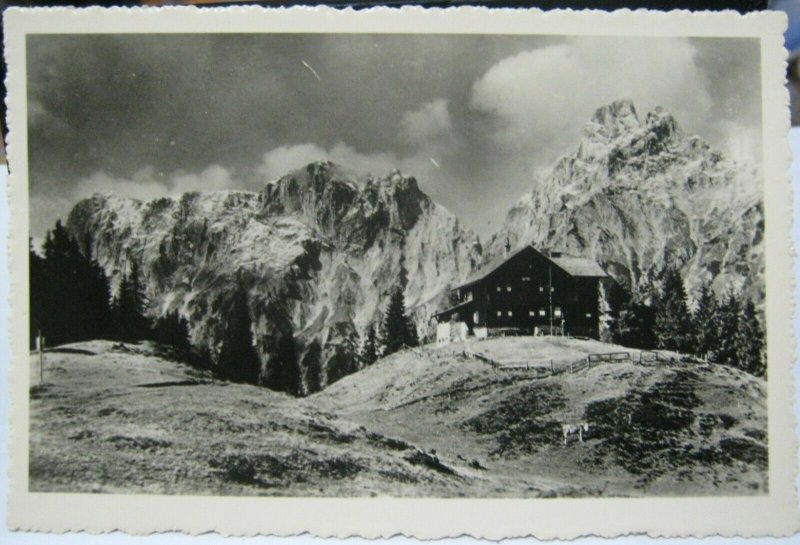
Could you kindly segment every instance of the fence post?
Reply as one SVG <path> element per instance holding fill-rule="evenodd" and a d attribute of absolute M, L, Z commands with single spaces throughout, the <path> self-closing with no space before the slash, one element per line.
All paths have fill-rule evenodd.
<path fill-rule="evenodd" d="M 550 367 L 551 373 L 554 373 L 554 363 L 552 358 L 550 361 Z"/>

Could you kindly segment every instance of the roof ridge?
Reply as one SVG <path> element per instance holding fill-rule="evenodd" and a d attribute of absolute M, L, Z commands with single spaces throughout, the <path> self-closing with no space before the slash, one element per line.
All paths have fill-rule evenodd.
<path fill-rule="evenodd" d="M 557 252 L 559 257 L 552 257 L 549 251 L 542 251 L 537 249 L 531 242 L 505 255 L 496 257 L 474 271 L 460 284 L 452 289 L 462 288 L 482 280 L 499 268 L 509 260 L 516 256 L 523 251 L 529 248 L 554 264 L 568 274 L 572 276 L 597 277 L 600 278 L 608 276 L 600 265 L 592 258 L 580 256 L 568 255 L 562 252 Z M 572 262 L 573 268 L 566 262 L 559 263 L 558 260 L 581 260 L 583 267 L 575 268 L 576 263 Z"/>

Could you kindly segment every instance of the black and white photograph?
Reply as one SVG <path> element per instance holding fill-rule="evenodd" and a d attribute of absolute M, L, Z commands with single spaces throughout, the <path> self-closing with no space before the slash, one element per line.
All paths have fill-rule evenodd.
<path fill-rule="evenodd" d="M 762 39 L 744 36 L 631 36 L 537 33 L 446 33 L 294 32 L 30 33 L 24 41 L 27 168 L 28 378 L 27 492 L 150 495 L 487 499 L 766 497 L 770 492 L 769 380 L 775 364 L 767 355 L 768 336 L 764 131 Z"/>

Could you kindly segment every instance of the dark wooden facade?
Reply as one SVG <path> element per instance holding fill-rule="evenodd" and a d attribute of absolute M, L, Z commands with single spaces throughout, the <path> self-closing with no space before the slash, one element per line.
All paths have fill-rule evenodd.
<path fill-rule="evenodd" d="M 454 320 L 466 322 L 471 331 L 475 328 L 487 328 L 489 333 L 505 330 L 532 333 L 536 328 L 547 333 L 550 329 L 570 335 L 597 338 L 599 334 L 599 282 L 606 275 L 596 262 L 583 258 L 562 255 L 554 252 L 546 254 L 529 245 L 483 267 L 454 290 L 460 303 L 436 315 L 439 322 Z"/>

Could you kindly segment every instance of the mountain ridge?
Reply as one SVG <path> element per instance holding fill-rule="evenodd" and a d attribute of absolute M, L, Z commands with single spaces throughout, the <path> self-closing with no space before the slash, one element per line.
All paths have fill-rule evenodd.
<path fill-rule="evenodd" d="M 369 326 L 376 326 L 390 291 L 403 279 L 406 302 L 423 334 L 429 317 L 452 282 L 468 274 L 482 251 L 477 237 L 462 226 L 456 217 L 421 192 L 415 179 L 393 170 L 387 177 L 356 182 L 331 163 L 318 161 L 266 184 L 260 192 L 236 191 L 193 193 L 145 202 L 98 194 L 75 205 L 66 224 L 79 241 L 89 241 L 91 253 L 106 270 L 115 286 L 131 260 L 136 260 L 149 280 L 147 288 L 153 317 L 176 310 L 190 321 L 193 343 L 217 350 L 224 328 L 224 316 L 239 278 L 247 285 L 254 333 L 267 378 L 273 366 L 297 365 L 301 378 L 296 390 L 307 394 L 355 370 L 351 368 L 359 338 Z M 286 339 L 293 339 L 295 354 L 286 354 Z M 321 384 L 311 383 L 319 372 Z"/>

